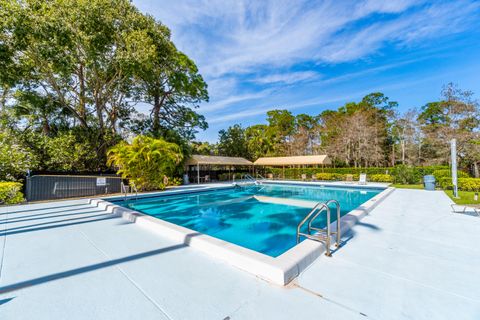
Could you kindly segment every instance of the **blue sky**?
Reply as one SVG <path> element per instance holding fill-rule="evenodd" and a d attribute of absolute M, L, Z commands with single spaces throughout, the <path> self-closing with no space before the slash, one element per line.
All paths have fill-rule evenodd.
<path fill-rule="evenodd" d="M 441 1 L 347 1 L 217 0 L 134 0 L 133 2 L 141 11 L 152 15 L 171 29 L 174 44 L 195 61 L 209 86 L 210 102 L 201 105 L 197 111 L 205 116 L 211 128 L 197 135 L 198 140 L 216 141 L 220 130 L 236 123 L 246 126 L 265 122 L 265 115 L 268 110 L 279 108 L 291 110 L 294 114 L 305 113 L 316 115 L 326 109 L 335 109 L 346 102 L 359 100 L 368 93 L 380 91 L 398 103 L 401 112 L 439 98 L 442 85 L 452 81 L 462 88 L 474 91 L 477 99 L 480 95 L 480 1 L 467 0 Z"/>

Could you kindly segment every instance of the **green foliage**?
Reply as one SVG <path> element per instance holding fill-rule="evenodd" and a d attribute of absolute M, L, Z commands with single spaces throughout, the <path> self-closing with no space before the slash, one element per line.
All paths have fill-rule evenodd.
<path fill-rule="evenodd" d="M 65 132 L 67 133 L 62 133 L 55 137 L 47 140 L 45 147 L 45 149 L 49 155 L 45 162 L 46 167 L 51 170 L 60 171 L 88 171 L 86 164 L 95 162 L 96 156 L 94 148 L 86 141 L 78 141 L 78 137 L 72 133 L 74 132 Z"/>
<path fill-rule="evenodd" d="M 22 176 L 24 176 L 27 170 L 37 166 L 37 157 L 29 148 L 25 148 L 12 133 L 7 131 L 5 132 L 0 132 L 0 180 L 15 180 Z"/>
<path fill-rule="evenodd" d="M 22 184 L 17 182 L 1 182 L 0 180 L 0 204 L 15 204 L 20 203 L 24 201 L 23 195 L 21 191 L 22 188 Z"/>
<path fill-rule="evenodd" d="M 220 130 L 219 135 L 218 150 L 221 155 L 235 157 L 242 157 L 249 158 L 245 134 L 245 130 L 240 125 L 236 124 L 236 125 L 230 127 L 226 130 Z"/>
<path fill-rule="evenodd" d="M 27 166 L 31 169 L 75 170 L 106 170 L 106 150 L 131 133 L 146 133 L 185 146 L 194 136 L 198 129 L 208 128 L 205 118 L 194 111 L 201 102 L 208 100 L 207 86 L 194 62 L 177 49 L 171 40 L 170 30 L 151 16 L 143 14 L 128 0 L 31 0 L 27 1 L 0 1 L 0 129 L 8 125 L 15 134 L 24 136 L 23 147 L 31 148 L 38 157 L 38 166 Z M 147 118 L 136 113 L 134 108 L 139 102 L 151 104 L 151 115 Z M 17 174 L 13 169 L 9 175 Z M 60 150 L 53 148 L 57 143 Z"/>
<path fill-rule="evenodd" d="M 164 176 L 172 176 L 176 169 L 184 158 L 178 145 L 167 142 L 162 139 L 156 139 L 144 136 L 137 136 L 131 144 L 122 142 L 112 148 L 108 152 L 108 164 L 118 168 L 118 173 L 124 178 L 128 180 L 141 190 L 148 190 L 165 189 Z"/>
<path fill-rule="evenodd" d="M 457 182 L 457 186 L 459 190 L 466 191 L 474 191 L 479 192 L 480 190 L 480 178 L 458 178 Z M 445 190 L 449 190 L 453 189 L 453 186 L 452 181 L 450 177 L 442 177 L 444 178 L 440 178 L 439 183 L 438 183 L 441 188 Z"/>
<path fill-rule="evenodd" d="M 284 168 L 266 168 L 266 173 L 272 173 L 276 176 L 283 177 L 283 173 L 285 173 L 285 179 L 300 179 L 302 174 L 306 174 L 309 180 L 312 175 L 321 174 L 319 180 L 345 180 L 347 174 L 352 174 L 354 180 L 358 180 L 360 173 L 366 173 L 368 181 L 389 182 L 393 182 L 401 184 L 413 184 L 420 183 L 424 175 L 432 174 L 435 170 L 449 168 L 445 166 L 411 167 L 399 165 L 394 167 L 379 167 L 357 168 Z M 376 180 L 372 179 L 383 179 L 386 181 Z"/>
<path fill-rule="evenodd" d="M 315 176 L 317 180 L 329 181 L 342 180 L 343 180 L 344 176 L 343 174 L 329 173 L 317 173 Z"/>
<path fill-rule="evenodd" d="M 176 177 L 172 178 L 174 179 L 169 180 L 169 181 L 168 185 L 171 186 L 178 186 L 182 185 L 183 181 L 182 182 L 182 178 Z"/>
<path fill-rule="evenodd" d="M 393 176 L 388 174 L 372 174 L 374 175 L 367 176 L 368 180 L 374 182 L 385 182 L 390 183 L 394 181 Z"/>
<path fill-rule="evenodd" d="M 457 204 L 470 205 L 480 205 L 480 196 L 479 199 L 475 201 L 474 198 L 475 192 L 473 191 L 458 191 L 458 194 L 459 198 L 455 198 L 453 192 L 450 190 L 446 190 L 444 191 L 451 199 L 451 200 Z"/>
<path fill-rule="evenodd" d="M 245 131 L 245 137 L 249 155 L 251 160 L 255 160 L 259 158 L 272 153 L 273 149 L 273 140 L 270 135 L 270 131 L 267 125 L 254 125 L 249 127 Z"/>
<path fill-rule="evenodd" d="M 394 184 L 391 186 L 400 189 L 415 189 L 420 190 L 424 189 L 424 185 L 422 184 L 413 184 L 415 185 L 407 184 Z"/>
<path fill-rule="evenodd" d="M 437 180 L 447 177 L 451 179 L 451 170 L 449 169 L 443 169 L 441 170 L 436 170 L 432 173 L 436 179 Z M 470 176 L 469 174 L 463 171 L 457 171 L 457 177 L 460 178 L 469 178 Z"/>
<path fill-rule="evenodd" d="M 394 167 L 392 171 L 392 174 L 394 178 L 394 182 L 400 184 L 415 184 L 420 182 L 422 178 L 422 174 L 417 169 L 416 171 L 414 167 L 404 165 L 401 165 Z"/>

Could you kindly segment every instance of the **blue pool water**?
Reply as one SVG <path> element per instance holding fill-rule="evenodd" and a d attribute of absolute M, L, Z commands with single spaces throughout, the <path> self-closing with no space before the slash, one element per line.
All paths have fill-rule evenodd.
<path fill-rule="evenodd" d="M 212 236 L 273 257 L 278 256 L 294 246 L 296 242 L 296 226 L 311 209 L 302 202 L 301 206 L 282 203 L 291 199 L 317 202 L 335 199 L 340 202 L 343 215 L 354 209 L 383 190 L 379 189 L 342 188 L 313 186 L 303 186 L 264 184 L 259 186 L 239 187 L 178 195 L 164 196 L 138 200 L 124 205 L 151 216 Z M 322 215 L 316 220 L 315 227 L 325 227 L 326 215 Z M 332 222 L 337 219 L 332 213 Z"/>

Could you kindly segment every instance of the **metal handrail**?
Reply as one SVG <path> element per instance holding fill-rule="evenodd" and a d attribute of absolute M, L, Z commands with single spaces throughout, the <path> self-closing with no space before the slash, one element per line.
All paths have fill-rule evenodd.
<path fill-rule="evenodd" d="M 129 191 L 130 187 L 135 193 L 135 200 L 138 200 L 138 190 L 135 185 L 134 183 L 127 185 L 126 185 L 122 182 L 121 186 L 122 190 L 122 192 L 124 195 L 124 201 L 126 201 L 128 196 Z"/>
<path fill-rule="evenodd" d="M 249 180 L 255 183 L 258 181 L 250 175 L 248 174 L 244 174 L 241 176 L 241 180 Z"/>
<path fill-rule="evenodd" d="M 258 173 L 255 175 L 260 178 L 261 180 L 265 180 L 267 179 L 260 174 Z"/>
<path fill-rule="evenodd" d="M 336 231 L 332 232 L 332 231 L 328 232 L 331 236 L 331 234 L 335 234 L 336 236 L 336 241 L 335 246 L 337 247 L 340 245 L 341 231 L 340 225 L 341 213 L 340 203 L 336 200 L 332 199 L 325 202 L 326 207 L 327 206 L 332 203 L 334 203 L 336 207 L 337 216 L 336 225 Z M 308 231 L 310 234 L 311 230 L 319 231 L 323 231 L 324 230 L 318 228 L 312 227 L 312 223 L 317 217 L 321 212 L 317 212 L 317 214 L 309 220 L 308 227 Z M 329 229 L 330 222 L 330 218 L 328 214 L 327 216 L 327 229 Z"/>
<path fill-rule="evenodd" d="M 323 202 L 318 202 L 312 209 L 297 226 L 297 235 L 296 239 L 297 241 L 297 245 L 300 241 L 300 237 L 302 234 L 300 231 L 302 226 L 319 210 L 319 212 L 322 212 L 325 208 L 327 211 L 327 218 L 329 219 L 330 214 L 329 213 L 330 210 L 328 206 Z"/>
<path fill-rule="evenodd" d="M 336 236 L 336 241 L 335 246 L 338 247 L 340 246 L 341 234 L 341 225 L 340 227 L 341 221 L 341 209 L 340 204 L 337 200 L 333 199 L 330 200 L 326 202 L 327 206 L 331 203 L 334 203 L 336 207 L 337 214 L 336 225 L 336 230 L 337 231 L 333 232 Z"/>
<path fill-rule="evenodd" d="M 315 205 L 312 209 L 297 226 L 297 237 L 296 235 L 297 245 L 300 241 L 300 236 L 304 236 L 310 239 L 317 240 L 321 240 L 325 241 L 326 247 L 326 255 L 331 257 L 331 252 L 330 248 L 331 244 L 331 235 L 334 234 L 336 235 L 336 241 L 335 245 L 337 248 L 340 244 L 341 233 L 340 222 L 341 215 L 340 204 L 337 200 L 332 199 L 325 202 L 320 202 Z M 313 221 L 324 211 L 326 211 L 327 217 L 326 230 L 318 228 L 312 226 Z M 337 213 L 337 218 L 336 231 L 332 232 L 330 226 L 331 222 L 331 214 L 329 206 L 332 202 L 336 205 Z M 301 227 L 308 222 L 308 233 L 301 233 Z M 312 230 L 317 231 L 317 234 L 312 235 L 311 232 Z M 323 235 L 318 234 L 318 233 L 322 233 Z"/>

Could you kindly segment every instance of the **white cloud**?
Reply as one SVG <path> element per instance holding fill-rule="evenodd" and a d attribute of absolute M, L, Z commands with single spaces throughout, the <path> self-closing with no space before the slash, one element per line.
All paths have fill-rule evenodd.
<path fill-rule="evenodd" d="M 250 73 L 261 67 L 283 67 L 304 61 L 327 62 L 337 62 L 350 61 L 361 58 L 373 53 L 388 41 L 403 43 L 452 32 L 462 26 L 459 22 L 467 15 L 478 9 L 478 4 L 467 1 L 437 2 L 427 5 L 420 1 L 407 0 L 403 1 L 331 1 L 314 2 L 303 0 L 292 1 L 278 0 L 255 1 L 251 0 L 223 1 L 192 0 L 160 1 L 157 10 L 153 10 L 156 1 L 137 1 L 141 8 L 149 11 L 172 28 L 174 39 L 179 47 L 191 55 L 200 66 L 201 72 L 211 77 L 218 77 L 225 74 Z M 378 19 L 378 22 L 355 25 L 373 14 L 383 14 L 390 15 L 388 19 Z M 415 6 L 420 9 L 410 12 L 409 9 Z"/>
<path fill-rule="evenodd" d="M 276 99 L 282 101 L 302 101 L 304 97 L 287 97 L 283 100 L 274 94 L 286 86 L 294 86 L 306 82 L 337 83 L 409 63 L 407 56 L 404 62 L 386 64 L 367 69 L 357 68 L 352 72 L 344 69 L 341 74 L 326 79 L 322 68 L 343 63 L 351 63 L 381 55 L 384 48 L 421 47 L 431 39 L 440 39 L 446 35 L 466 30 L 479 23 L 480 2 L 475 0 L 456 0 L 436 1 L 416 0 L 344 0 L 340 1 L 278 0 L 135 0 L 134 2 L 140 9 L 153 15 L 172 29 L 173 39 L 178 48 L 193 58 L 209 85 L 209 91 L 212 102 L 201 106 L 200 111 L 206 113 L 208 122 L 215 123 L 263 114 L 271 107 L 261 101 Z M 267 85 L 272 91 L 263 90 Z M 257 103 L 260 107 L 247 106 Z"/>
<path fill-rule="evenodd" d="M 271 90 L 265 90 L 259 92 L 243 94 L 228 96 L 227 98 L 223 99 L 201 106 L 200 110 L 202 113 L 216 111 L 224 108 L 230 105 L 241 102 L 258 99 L 268 96 Z"/>
<path fill-rule="evenodd" d="M 320 76 L 317 72 L 311 71 L 298 71 L 300 72 L 277 73 L 270 74 L 265 76 L 258 77 L 252 80 L 254 82 L 260 84 L 274 84 L 278 83 L 291 84 L 308 80 L 316 79 Z"/>

